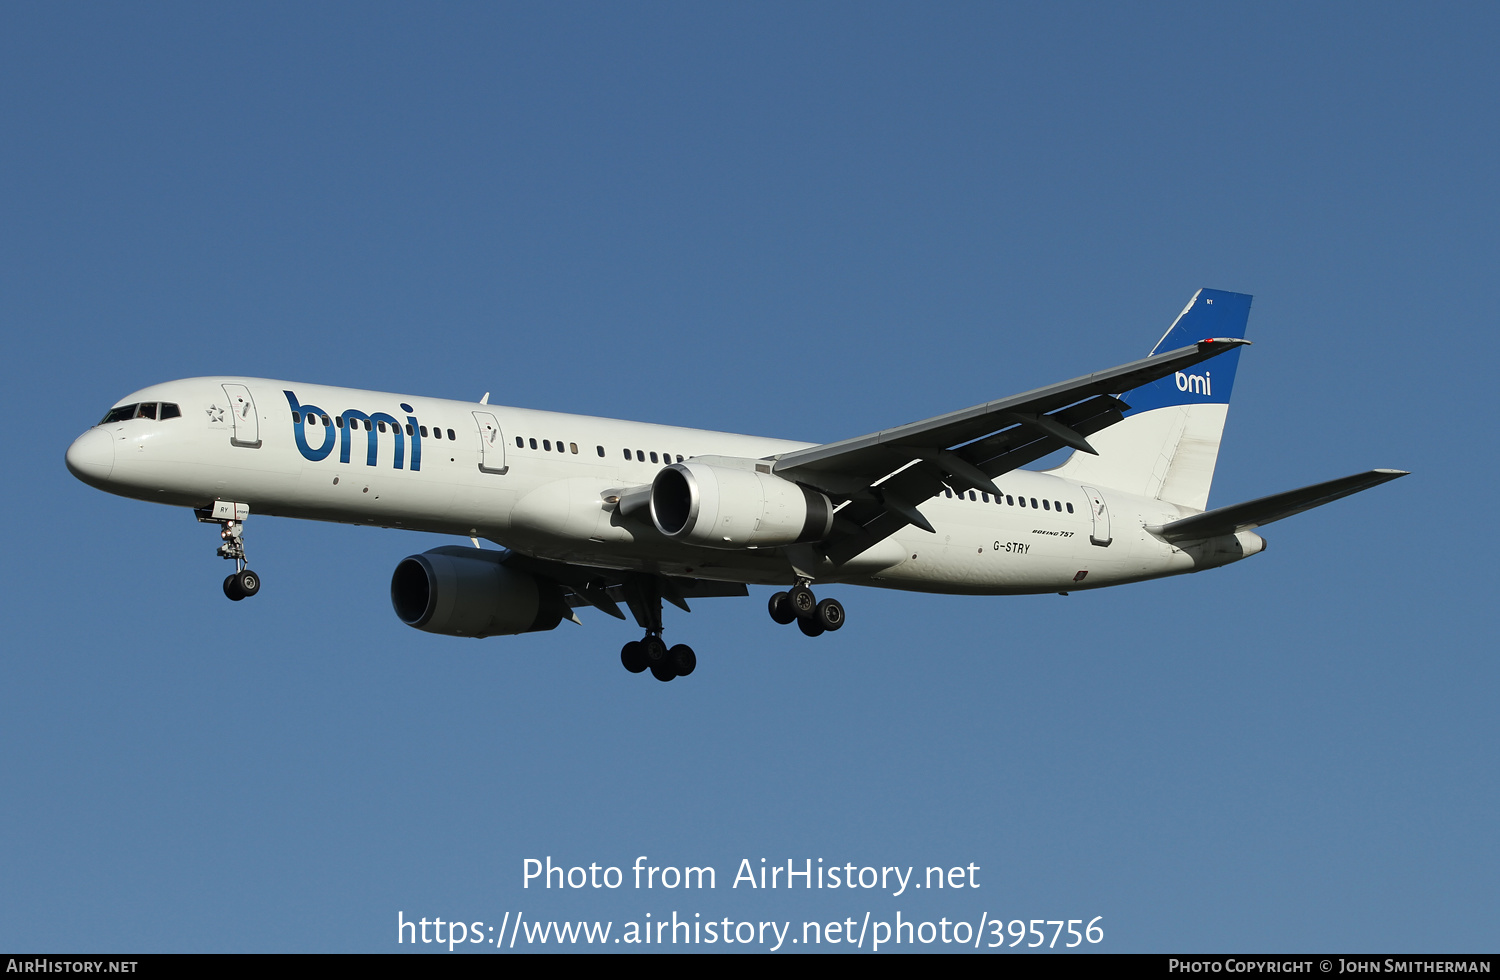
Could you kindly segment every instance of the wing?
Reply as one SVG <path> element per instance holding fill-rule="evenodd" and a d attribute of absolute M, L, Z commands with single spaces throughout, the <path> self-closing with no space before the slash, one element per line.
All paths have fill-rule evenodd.
<path fill-rule="evenodd" d="M 998 494 L 994 478 L 1065 447 L 1095 454 L 1086 437 L 1122 419 L 1129 406 L 1115 396 L 1249 343 L 1238 338 L 1216 338 L 1061 383 L 880 432 L 784 454 L 774 461 L 775 475 L 821 490 L 844 504 L 838 510 L 832 535 L 819 547 L 835 563 L 847 561 L 910 523 L 932 533 L 933 529 L 916 507 L 948 486 L 955 490 L 979 489 Z"/>
<path fill-rule="evenodd" d="M 651 608 L 657 608 L 663 599 L 690 613 L 686 599 L 747 596 L 748 588 L 742 584 L 683 578 L 583 565 L 532 557 L 512 552 L 505 558 L 505 564 L 553 582 L 562 589 L 564 600 L 571 609 L 588 605 L 616 618 L 625 619 L 618 603 L 625 602 L 641 626 L 647 626 Z"/>

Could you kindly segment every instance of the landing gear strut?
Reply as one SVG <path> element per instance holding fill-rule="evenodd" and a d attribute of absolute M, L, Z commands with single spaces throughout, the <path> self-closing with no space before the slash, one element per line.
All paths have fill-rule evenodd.
<path fill-rule="evenodd" d="M 631 576 L 625 584 L 626 600 L 639 625 L 646 630 L 643 640 L 627 642 L 621 649 L 621 663 L 631 673 L 640 673 L 648 669 L 657 680 L 665 682 L 691 674 L 696 667 L 697 659 L 692 647 L 682 644 L 668 647 L 661 635 L 663 631 L 660 587 L 653 576 Z"/>
<path fill-rule="evenodd" d="M 837 600 L 830 598 L 819 601 L 805 582 L 800 582 L 790 590 L 773 594 L 768 604 L 768 610 L 772 619 L 779 624 L 787 625 L 795 621 L 804 635 L 815 636 L 841 628 L 845 621 L 845 611 Z"/>
<path fill-rule="evenodd" d="M 248 505 L 234 502 L 216 501 L 213 506 L 195 511 L 200 522 L 217 524 L 221 525 L 220 536 L 223 542 L 216 552 L 220 557 L 236 562 L 236 571 L 225 578 L 222 588 L 226 597 L 236 602 L 259 593 L 261 582 L 256 572 L 249 570 L 244 543 L 244 522 L 249 512 Z"/>

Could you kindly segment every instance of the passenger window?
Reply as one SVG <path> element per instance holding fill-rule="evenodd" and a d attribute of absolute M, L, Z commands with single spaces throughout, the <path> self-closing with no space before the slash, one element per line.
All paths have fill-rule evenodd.
<path fill-rule="evenodd" d="M 600 458 L 604 458 L 605 454 L 604 448 L 601 444 L 596 447 L 597 453 Z"/>
<path fill-rule="evenodd" d="M 1053 501 L 1053 506 L 1055 511 L 1060 512 L 1062 511 L 1062 506 L 1061 502 Z"/>
<path fill-rule="evenodd" d="M 405 426 L 406 433 L 409 437 L 414 435 L 414 430 L 413 426 L 409 422 Z M 326 425 L 326 418 L 325 423 Z"/>
<path fill-rule="evenodd" d="M 321 424 L 325 426 L 331 425 L 331 419 L 325 415 L 321 417 Z M 408 426 L 408 431 L 410 431 L 410 426 Z"/>
<path fill-rule="evenodd" d="M 544 451 L 550 452 L 552 447 L 551 446 L 550 440 L 544 439 L 542 443 Z"/>
<path fill-rule="evenodd" d="M 578 448 L 576 443 L 569 443 L 569 446 L 571 454 L 578 454 Z"/>
<path fill-rule="evenodd" d="M 560 440 L 556 442 L 556 448 L 557 452 L 562 453 L 566 451 L 564 442 Z"/>
<path fill-rule="evenodd" d="M 1022 497 L 1019 500 L 1019 506 L 1024 508 L 1026 505 L 1026 498 Z"/>
<path fill-rule="evenodd" d="M 658 458 L 657 453 L 653 451 L 649 455 L 651 463 L 658 463 Z"/>
<path fill-rule="evenodd" d="M 443 438 L 442 434 L 442 430 L 440 428 L 434 427 L 432 431 L 434 437 L 439 440 Z"/>
<path fill-rule="evenodd" d="M 1014 498 L 1010 494 L 1005 497 L 1007 506 L 1014 506 L 1015 502 Z"/>
<path fill-rule="evenodd" d="M 676 462 L 680 463 L 683 462 L 683 456 L 681 455 L 677 455 L 676 458 Z"/>
<path fill-rule="evenodd" d="M 378 431 L 382 433 L 386 432 L 386 423 L 383 421 L 378 421 Z"/>
<path fill-rule="evenodd" d="M 180 409 L 178 405 L 173 403 L 163 403 L 161 407 L 161 413 L 160 418 L 163 420 L 180 417 Z"/>
<path fill-rule="evenodd" d="M 1074 513 L 1074 508 L 1072 503 L 1068 502 L 1066 505 L 1067 512 L 1071 514 Z"/>
<path fill-rule="evenodd" d="M 535 450 L 539 447 L 537 441 L 534 437 L 529 440 L 529 445 L 531 449 Z"/>
<path fill-rule="evenodd" d="M 988 492 L 982 492 L 980 496 L 981 496 L 981 501 L 985 503 L 990 503 L 990 498 Z"/>
<path fill-rule="evenodd" d="M 637 461 L 641 462 L 645 462 L 645 457 L 644 452 L 640 450 L 636 450 L 636 453 L 635 453 Z"/>
<path fill-rule="evenodd" d="M 363 422 L 363 428 L 366 432 L 373 430 L 372 421 L 369 419 L 365 419 Z"/>
<path fill-rule="evenodd" d="M 516 444 L 517 448 L 525 448 L 524 441 L 523 437 L 516 436 Z"/>
<path fill-rule="evenodd" d="M 449 440 L 455 440 L 456 438 L 455 432 L 451 428 L 447 430 L 447 436 Z"/>
<path fill-rule="evenodd" d="M 972 490 L 968 492 L 968 499 L 971 501 L 977 501 L 977 496 L 975 491 Z"/>
<path fill-rule="evenodd" d="M 632 458 L 632 454 L 630 449 L 627 448 L 623 450 L 624 458 L 628 461 Z"/>
<path fill-rule="evenodd" d="M 418 427 L 421 437 L 427 437 L 429 433 L 428 432 L 428 428 L 424 425 Z"/>
<path fill-rule="evenodd" d="M 1037 508 L 1038 504 L 1036 498 L 1030 498 L 1030 503 L 1032 508 Z"/>
<path fill-rule="evenodd" d="M 292 411 L 292 416 L 294 424 L 301 424 L 302 421 L 300 412 Z"/>
<path fill-rule="evenodd" d="M 344 425 L 344 418 L 341 416 L 334 416 L 335 427 L 342 429 Z"/>
<path fill-rule="evenodd" d="M 944 492 L 945 497 L 951 499 L 953 495 L 951 489 L 945 488 L 943 492 Z"/>

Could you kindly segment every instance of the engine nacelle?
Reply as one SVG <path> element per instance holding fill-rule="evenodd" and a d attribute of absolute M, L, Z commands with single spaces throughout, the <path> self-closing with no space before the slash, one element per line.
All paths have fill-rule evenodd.
<path fill-rule="evenodd" d="M 569 611 L 559 586 L 503 565 L 505 553 L 452 546 L 445 546 L 403 559 L 396 568 L 391 581 L 391 600 L 397 616 L 408 625 L 421 630 L 455 636 L 482 637 L 552 630 Z"/>
<path fill-rule="evenodd" d="M 759 470 L 711 464 L 698 459 L 667 466 L 656 475 L 651 488 L 650 509 L 654 525 L 664 535 L 706 547 L 736 549 L 816 541 L 826 537 L 832 526 L 834 508 L 826 495 Z"/>

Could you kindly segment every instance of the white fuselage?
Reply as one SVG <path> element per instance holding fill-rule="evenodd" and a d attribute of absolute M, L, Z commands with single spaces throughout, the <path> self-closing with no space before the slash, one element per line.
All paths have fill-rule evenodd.
<path fill-rule="evenodd" d="M 817 580 L 942 593 L 1017 594 L 1086 589 L 1192 571 L 1239 558 L 1176 548 L 1145 530 L 1196 512 L 1171 503 L 1078 484 L 1044 472 L 1015 470 L 996 479 L 1005 499 L 938 496 L 919 506 L 936 534 L 910 526 L 837 568 L 801 547 L 721 549 L 692 546 L 657 532 L 648 515 L 625 520 L 606 499 L 609 492 L 649 485 L 666 463 L 701 456 L 764 458 L 806 447 L 806 443 L 636 422 L 262 379 L 217 377 L 170 382 L 140 390 L 118 403 L 170 403 L 180 407 L 181 417 L 107 422 L 84 433 L 69 451 L 69 463 L 82 480 L 118 495 L 200 508 L 219 500 L 246 503 L 254 514 L 411 529 L 485 538 L 524 554 L 571 563 L 749 584 L 786 585 L 797 579 L 792 567 L 818 563 Z M 351 413 L 372 418 L 370 430 L 339 425 Z"/>

